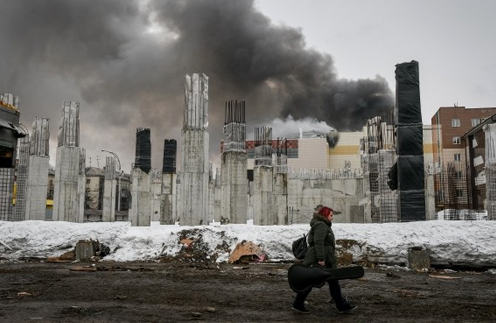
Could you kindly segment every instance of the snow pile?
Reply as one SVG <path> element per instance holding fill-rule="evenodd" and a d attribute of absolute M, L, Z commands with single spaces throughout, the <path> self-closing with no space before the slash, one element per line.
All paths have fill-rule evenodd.
<path fill-rule="evenodd" d="M 293 261 L 291 250 L 292 241 L 308 232 L 309 225 L 273 226 L 237 225 L 182 226 L 172 225 L 160 225 L 154 221 L 150 227 L 132 227 L 129 222 L 97 223 L 79 223 L 39 221 L 10 222 L 0 221 L 0 260 L 13 261 L 29 257 L 58 257 L 63 253 L 73 249 L 79 240 L 97 240 L 110 248 L 110 254 L 103 259 L 117 262 L 155 260 L 163 256 L 174 257 L 184 251 L 186 247 L 182 240 L 188 239 L 201 246 L 206 257 L 217 262 L 227 262 L 230 254 L 241 241 L 250 241 L 260 246 L 271 261 Z M 352 255 L 355 262 L 363 261 L 390 264 L 406 264 L 408 257 L 408 249 L 412 247 L 422 247 L 428 250 L 432 263 L 445 264 L 471 264 L 475 266 L 496 266 L 496 221 L 424 221 L 420 222 L 373 224 L 337 223 L 332 225 L 338 244 L 338 250 Z"/>

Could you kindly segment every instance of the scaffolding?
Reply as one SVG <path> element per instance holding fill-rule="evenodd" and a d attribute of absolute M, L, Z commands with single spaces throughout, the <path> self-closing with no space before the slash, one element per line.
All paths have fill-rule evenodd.
<path fill-rule="evenodd" d="M 396 144 L 392 125 L 388 125 L 382 121 L 380 115 L 368 120 L 364 128 L 364 137 L 361 141 L 361 160 L 363 172 L 368 180 L 370 201 L 371 201 L 370 210 L 371 221 L 375 223 L 398 222 L 398 193 L 390 188 L 388 184 L 389 176 L 389 171 L 395 162 L 396 156 L 394 148 Z"/>
<path fill-rule="evenodd" d="M 13 188 L 15 169 L 13 168 L 0 168 L 0 220 L 7 221 L 12 221 L 12 214 L 13 206 L 12 202 L 13 196 Z"/>
<path fill-rule="evenodd" d="M 468 193 L 467 184 L 467 168 L 462 162 L 448 162 L 441 165 L 434 175 L 435 191 L 435 204 L 437 213 L 446 220 L 460 220 L 471 219 L 466 217 L 467 213 L 473 213 L 466 210 L 472 210 L 469 202 L 470 198 Z"/>
<path fill-rule="evenodd" d="M 13 210 L 13 221 L 22 221 L 27 219 L 26 214 L 26 207 L 27 189 L 29 164 L 30 142 L 29 136 L 20 139 L 19 142 L 18 158 L 16 180 L 16 201 L 15 206 Z"/>
<path fill-rule="evenodd" d="M 390 189 L 388 184 L 389 176 L 389 172 L 395 161 L 395 154 L 393 150 L 380 150 L 378 153 L 378 178 L 379 206 L 379 222 L 383 223 L 394 222 L 398 222 L 398 192 Z"/>

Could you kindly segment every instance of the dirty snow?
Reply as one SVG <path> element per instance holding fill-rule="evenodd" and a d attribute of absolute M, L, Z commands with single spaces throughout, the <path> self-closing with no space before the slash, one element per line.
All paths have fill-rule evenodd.
<path fill-rule="evenodd" d="M 194 226 L 162 225 L 153 221 L 150 227 L 136 227 L 127 222 L 74 223 L 53 221 L 30 221 L 14 222 L 0 221 L 0 261 L 14 261 L 28 257 L 56 257 L 73 249 L 79 240 L 97 240 L 110 248 L 111 252 L 101 261 L 136 261 L 153 260 L 160 256 L 175 256 L 184 246 L 179 240 L 185 237 L 202 243 L 216 262 L 227 262 L 230 253 L 241 241 L 250 241 L 262 247 L 269 260 L 276 261 L 292 261 L 291 242 L 309 230 L 309 224 L 302 224 L 286 226 L 224 225 L 216 223 L 206 226 Z M 496 267 L 496 221 L 418 221 L 420 222 L 372 224 L 338 223 L 332 225 L 337 240 L 349 240 L 345 251 L 352 254 L 354 260 L 367 259 L 372 262 L 392 264 L 407 264 L 408 247 L 422 247 L 428 250 L 432 262 L 443 263 L 461 263 Z"/>

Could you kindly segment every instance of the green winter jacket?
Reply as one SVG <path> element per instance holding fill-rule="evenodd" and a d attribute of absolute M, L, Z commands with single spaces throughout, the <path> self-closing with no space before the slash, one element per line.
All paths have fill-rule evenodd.
<path fill-rule="evenodd" d="M 308 237 L 308 242 L 309 246 L 302 264 L 309 265 L 313 265 L 317 264 L 319 260 L 325 260 L 325 266 L 328 268 L 337 268 L 337 262 L 335 254 L 335 237 L 331 227 L 332 223 L 327 221 L 325 218 L 320 215 L 314 215 L 310 223 L 311 227 Z"/>

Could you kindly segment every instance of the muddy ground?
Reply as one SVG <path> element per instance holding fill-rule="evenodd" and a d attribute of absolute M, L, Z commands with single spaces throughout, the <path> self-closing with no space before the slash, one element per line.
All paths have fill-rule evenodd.
<path fill-rule="evenodd" d="M 0 263 L 0 322 L 175 322 L 192 321 L 215 322 L 496 322 L 496 275 L 485 272 L 458 271 L 448 273 L 444 271 L 418 272 L 393 270 L 390 266 L 380 269 L 366 269 L 364 278 L 342 281 L 343 292 L 359 308 L 352 314 L 339 314 L 329 301 L 328 288 L 316 289 L 309 295 L 307 307 L 313 312 L 309 314 L 297 314 L 290 309 L 294 294 L 289 288 L 286 276 L 290 263 L 254 264 L 197 264 L 174 261 L 167 261 L 159 263 L 48 263 L 44 262 Z"/>

